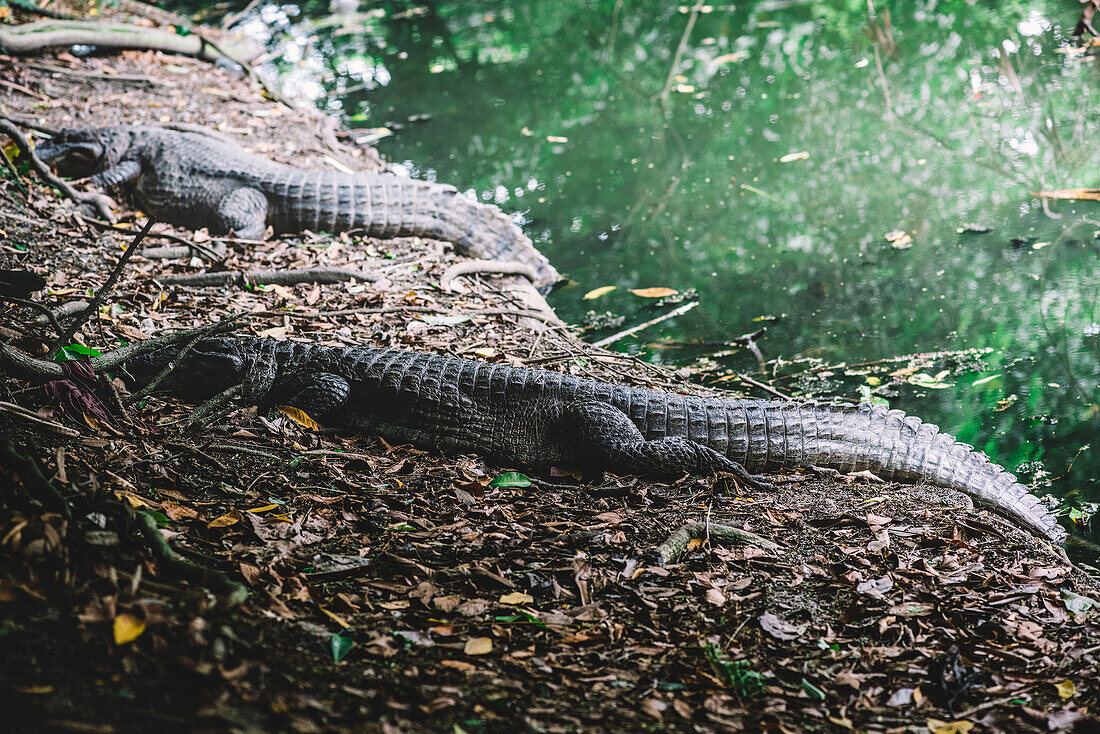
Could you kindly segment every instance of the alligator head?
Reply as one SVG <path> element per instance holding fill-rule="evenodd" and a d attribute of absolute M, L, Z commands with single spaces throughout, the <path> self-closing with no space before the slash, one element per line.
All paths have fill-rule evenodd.
<path fill-rule="evenodd" d="M 109 127 L 83 128 L 62 130 L 51 139 L 38 145 L 35 150 L 36 156 L 56 169 L 59 174 L 70 177 L 86 177 L 114 166 L 125 156 L 131 146 L 131 131 L 124 127 Z"/>
<path fill-rule="evenodd" d="M 162 388 L 168 389 L 186 399 L 203 400 L 242 382 L 250 367 L 251 361 L 241 350 L 239 340 L 212 337 L 201 339 L 193 345 L 161 384 Z M 124 370 L 137 386 L 143 386 L 149 383 L 167 366 L 178 358 L 183 348 L 178 344 L 127 359 Z"/>

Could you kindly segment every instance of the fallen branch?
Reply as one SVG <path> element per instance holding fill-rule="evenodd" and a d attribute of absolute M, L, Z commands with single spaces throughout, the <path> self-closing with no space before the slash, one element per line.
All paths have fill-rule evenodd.
<path fill-rule="evenodd" d="M 250 593 L 246 587 L 232 580 L 223 572 L 205 567 L 180 557 L 172 549 L 160 531 L 153 516 L 146 512 L 136 512 L 135 525 L 142 539 L 153 553 L 159 565 L 174 575 L 184 580 L 193 582 L 209 589 L 221 597 L 220 601 L 225 608 L 235 608 L 246 601 Z"/>
<path fill-rule="evenodd" d="M 763 537 L 733 526 L 706 522 L 691 521 L 684 524 L 655 549 L 658 565 L 664 566 L 675 561 L 683 554 L 692 540 L 714 539 L 756 546 L 768 551 L 777 552 L 783 550 L 783 547 Z"/>
<path fill-rule="evenodd" d="M 539 278 L 538 274 L 528 265 L 515 261 L 469 260 L 454 264 L 446 269 L 440 279 L 440 287 L 446 292 L 454 292 L 453 284 L 456 279 L 464 275 L 488 273 L 495 274 L 521 275 L 534 282 Z"/>
<path fill-rule="evenodd" d="M 68 438 L 78 438 L 81 434 L 77 431 L 56 422 L 45 419 L 17 404 L 0 401 L 0 412 L 4 413 L 24 422 Z"/>
<path fill-rule="evenodd" d="M 91 358 L 90 362 L 93 369 L 98 372 L 116 369 L 132 358 L 144 354 L 185 341 L 197 333 L 209 330 L 207 335 L 226 332 L 236 328 L 236 322 L 246 314 L 238 313 L 230 316 L 215 324 L 163 334 L 140 342 L 122 347 Z M 66 376 L 59 364 L 49 360 L 37 359 L 7 344 L 0 342 L 0 364 L 5 365 L 17 373 L 39 379 L 62 379 Z"/>
<path fill-rule="evenodd" d="M 80 313 L 70 326 L 65 330 L 48 352 L 47 357 L 52 360 L 56 355 L 82 326 L 89 316 L 97 311 L 98 307 L 102 304 L 117 282 L 125 266 L 155 222 L 151 217 L 119 259 L 103 287 L 97 290 L 92 300 L 86 309 Z"/>
<path fill-rule="evenodd" d="M 151 50 L 194 57 L 212 63 L 224 55 L 235 61 L 237 57 L 246 58 L 253 56 L 254 47 L 250 44 L 233 49 L 234 54 L 227 54 L 214 44 L 194 33 L 184 36 L 171 31 L 128 24 L 81 20 L 48 20 L 5 27 L 0 25 L 0 53 L 11 55 L 23 55 L 34 54 L 50 48 L 65 48 L 75 45 L 95 46 L 98 50 Z"/>
<path fill-rule="evenodd" d="M 41 324 L 53 322 L 57 330 L 58 334 L 62 333 L 61 327 L 57 324 L 61 319 L 76 315 L 76 314 L 85 311 L 89 306 L 89 302 L 82 300 L 76 300 L 67 302 L 53 309 L 49 309 L 47 313 L 39 315 L 35 318 L 35 322 Z"/>
<path fill-rule="evenodd" d="M 667 313 L 643 323 L 629 328 L 606 338 L 593 343 L 594 347 L 604 347 L 642 330 L 667 320 L 686 313 L 699 305 L 699 301 L 693 301 L 677 308 Z"/>
<path fill-rule="evenodd" d="M 49 167 L 35 155 L 30 143 L 20 130 L 11 122 L 5 118 L 0 118 L 0 130 L 11 138 L 39 175 L 46 181 L 59 189 L 69 198 L 78 203 L 91 203 L 103 218 L 109 220 L 114 219 L 110 209 L 114 202 L 109 197 L 97 192 L 78 192 L 68 183 L 53 174 Z M 2 50 L 2 37 L 0 37 L 0 50 Z M 0 26 L 0 33 L 4 32 Z"/>
<path fill-rule="evenodd" d="M 289 285 L 304 283 L 334 283 L 352 281 L 371 281 L 376 279 L 374 275 L 350 269 L 320 267 L 298 270 L 263 270 L 212 272 L 167 276 L 159 278 L 160 282 L 167 285 L 181 285 L 202 287 L 224 285 L 272 284 Z"/>

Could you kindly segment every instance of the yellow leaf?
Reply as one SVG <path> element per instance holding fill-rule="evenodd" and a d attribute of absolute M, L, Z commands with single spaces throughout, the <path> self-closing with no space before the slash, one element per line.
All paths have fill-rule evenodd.
<path fill-rule="evenodd" d="M 466 654 L 471 656 L 488 654 L 493 650 L 493 644 L 491 638 L 485 637 L 478 637 L 468 639 L 463 650 Z"/>
<path fill-rule="evenodd" d="M 133 615 L 128 613 L 124 613 L 117 616 L 113 622 L 113 632 L 114 640 L 117 645 L 121 645 L 126 644 L 134 640 L 142 634 L 146 626 L 145 621 L 139 619 Z"/>
<path fill-rule="evenodd" d="M 600 297 L 617 289 L 617 286 L 604 286 L 591 290 L 583 295 L 583 300 L 592 300 Z"/>
<path fill-rule="evenodd" d="M 678 293 L 675 289 L 664 287 L 649 287 L 651 288 L 634 289 L 630 289 L 630 292 L 637 296 L 647 298 L 660 298 L 670 296 Z"/>
<path fill-rule="evenodd" d="M 306 428 L 317 431 L 321 431 L 322 427 L 303 411 L 292 406 L 279 406 L 278 410 L 298 424 Z"/>
<path fill-rule="evenodd" d="M 134 509 L 148 508 L 157 509 L 161 506 L 160 503 L 153 503 L 134 493 L 126 490 L 115 490 L 115 494 L 116 498 L 126 500 Z"/>
<path fill-rule="evenodd" d="M 515 592 L 503 595 L 499 599 L 499 603 L 511 605 L 529 604 L 534 602 L 533 597 L 523 592 Z"/>
<path fill-rule="evenodd" d="M 235 524 L 241 520 L 240 512 L 235 509 L 230 512 L 212 520 L 208 524 L 208 528 L 216 528 L 227 527 Z"/>
<path fill-rule="evenodd" d="M 1054 685 L 1061 699 L 1067 700 L 1075 695 L 1076 691 L 1075 684 L 1070 680 L 1066 680 L 1062 682 Z"/>
<path fill-rule="evenodd" d="M 0 20 L 7 19 L 11 17 L 11 11 L 9 7 L 5 5 L 6 6 L 0 6 Z"/>
<path fill-rule="evenodd" d="M 347 622 L 338 615 L 321 606 L 317 607 L 327 616 L 345 629 L 351 629 L 352 625 Z"/>
<path fill-rule="evenodd" d="M 686 546 L 686 550 L 689 551 L 694 550 L 703 546 L 706 540 L 702 538 L 691 538 Z"/>
<path fill-rule="evenodd" d="M 935 719 L 927 719 L 927 727 L 932 734 L 966 734 L 974 728 L 974 723 L 964 720 L 949 722 L 940 721 Z"/>
<path fill-rule="evenodd" d="M 279 507 L 276 503 L 263 506 L 249 509 L 248 512 L 258 514 L 270 511 Z"/>

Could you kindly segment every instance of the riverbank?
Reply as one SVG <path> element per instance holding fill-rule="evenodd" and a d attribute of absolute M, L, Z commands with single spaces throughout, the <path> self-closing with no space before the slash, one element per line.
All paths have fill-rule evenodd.
<path fill-rule="evenodd" d="M 0 693 L 17 728 L 28 731 L 359 731 L 650 730 L 1071 731 L 1097 721 L 1100 586 L 1058 553 L 952 491 L 792 473 L 778 477 L 777 493 L 747 492 L 721 479 L 685 479 L 671 485 L 617 478 L 577 486 L 570 476 L 547 488 L 526 487 L 476 456 L 446 457 L 365 437 L 333 436 L 245 411 L 228 416 L 200 437 L 178 431 L 188 407 L 158 397 L 124 414 L 92 412 L 78 390 L 52 399 L 37 385 L 5 376 L 9 398 L 70 435 L 4 414 L 0 431 L 40 462 L 72 506 L 71 518 L 37 504 L 29 470 L 6 468 L 0 510 L 0 607 L 3 611 Z M 457 293 L 438 287 L 445 270 L 462 260 L 447 244 L 411 238 L 383 241 L 355 235 L 280 237 L 259 245 L 226 240 L 224 253 L 204 234 L 157 225 L 147 245 L 186 246 L 195 251 L 182 261 L 135 256 L 77 341 L 100 351 L 172 328 L 194 328 L 241 313 L 241 333 L 341 344 L 400 346 L 570 372 L 629 384 L 699 392 L 673 373 L 584 344 L 573 330 L 544 323 L 525 295 L 493 275 L 462 279 Z M 294 110 L 265 96 L 252 79 L 189 57 L 133 51 L 81 59 L 66 53 L 0 60 L 2 112 L 25 130 L 118 122 L 197 125 L 234 138 L 256 152 L 297 165 L 381 171 L 387 164 L 315 111 Z M 0 178 L 0 267 L 34 270 L 48 280 L 39 302 L 50 309 L 101 288 L 144 218 L 120 204 L 121 231 L 96 223 L 29 172 Z M 181 556 L 217 569 L 252 592 L 245 606 L 228 610 L 210 585 L 180 577 L 143 542 L 130 510 L 152 511 Z M 354 269 L 372 275 L 370 282 L 201 288 L 163 283 L 166 275 L 322 268 Z M 737 525 L 782 545 L 782 550 L 694 542 L 682 559 L 660 568 L 646 554 L 690 520 Z M 34 312 L 11 306 L 4 317 L 4 340 L 36 354 L 54 337 Z"/>

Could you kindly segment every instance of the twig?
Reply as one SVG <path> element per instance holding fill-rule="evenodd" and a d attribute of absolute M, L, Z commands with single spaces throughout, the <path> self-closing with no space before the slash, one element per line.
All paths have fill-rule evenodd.
<path fill-rule="evenodd" d="M 655 552 L 659 565 L 663 566 L 673 562 L 685 551 L 691 540 L 706 539 L 711 538 L 756 546 L 768 551 L 779 552 L 784 547 L 763 537 L 733 526 L 706 522 L 691 521 L 684 524 L 656 548 Z"/>
<path fill-rule="evenodd" d="M 79 203 L 92 203 L 103 218 L 109 220 L 113 218 L 110 207 L 111 199 L 103 194 L 96 192 L 78 192 L 68 183 L 53 174 L 49 167 L 36 156 L 28 140 L 18 128 L 6 118 L 0 118 L 0 130 L 10 137 L 42 178 L 62 191 L 68 198 Z"/>
<path fill-rule="evenodd" d="M 47 358 L 53 359 L 60 350 L 83 325 L 89 316 L 97 311 L 120 277 L 122 272 L 132 255 L 137 251 L 137 247 L 155 223 L 154 219 L 150 218 L 143 229 L 137 235 L 133 241 L 119 259 L 103 287 L 97 290 L 87 309 L 81 313 L 61 336 L 47 354 Z"/>
<path fill-rule="evenodd" d="M 87 309 L 89 305 L 88 301 L 80 300 L 66 302 L 55 308 L 49 310 L 49 314 L 45 315 L 40 315 L 35 318 L 36 323 L 46 323 L 50 321 L 55 321 L 72 316 Z M 57 330 L 60 335 L 61 327 L 57 326 Z"/>
<path fill-rule="evenodd" d="M 136 512 L 136 527 L 142 539 L 152 551 L 159 564 L 183 580 L 195 582 L 220 595 L 225 608 L 235 608 L 246 601 L 250 593 L 246 587 L 232 580 L 223 572 L 205 567 L 180 557 L 174 552 L 160 531 L 152 514 L 145 512 Z"/>
<path fill-rule="evenodd" d="M 201 328 L 185 342 L 176 356 L 148 383 L 143 387 L 129 396 L 123 403 L 128 406 L 132 405 L 155 390 L 167 376 L 176 368 L 197 342 L 215 331 L 217 324 Z"/>
<path fill-rule="evenodd" d="M 27 307 L 40 312 L 39 318 L 45 317 L 53 326 L 59 335 L 63 333 L 63 329 L 58 322 L 54 312 L 44 305 L 27 299 L 4 295 L 0 294 L 0 300 L 6 301 Z"/>
<path fill-rule="evenodd" d="M 691 10 L 688 21 L 677 48 L 662 91 L 659 93 L 658 98 L 663 101 L 667 99 L 673 81 L 698 16 L 706 0 L 698 0 Z"/>
<path fill-rule="evenodd" d="M 221 392 L 194 408 L 186 420 L 187 428 L 196 429 L 204 427 L 207 423 L 207 418 L 217 411 L 241 397 L 243 390 L 241 385 L 237 384 Z"/>
<path fill-rule="evenodd" d="M 736 373 L 737 377 L 743 382 L 758 388 L 768 393 L 785 400 L 794 400 L 789 396 L 784 394 L 778 390 L 764 383 L 758 381 L 741 373 Z"/>
<path fill-rule="evenodd" d="M 660 316 L 638 325 L 629 328 L 606 338 L 593 343 L 594 347 L 604 347 L 620 340 L 637 332 L 667 320 L 686 313 L 699 305 L 699 301 L 692 301 Z"/>
<path fill-rule="evenodd" d="M 146 247 L 140 252 L 141 256 L 151 259 L 170 259 L 174 257 L 181 257 L 195 251 L 213 261 L 224 257 L 225 253 L 224 243 L 219 239 L 213 240 L 213 247 L 208 247 L 202 243 L 194 242 L 173 234 L 164 232 L 155 233 L 150 232 L 145 239 L 165 239 L 181 244 L 182 248 L 154 248 Z M 84 223 L 93 225 L 103 230 L 127 233 L 133 231 L 110 222 L 89 217 L 76 212 L 75 216 Z M 179 250 L 178 254 L 170 251 Z"/>
<path fill-rule="evenodd" d="M 196 33 L 204 44 L 209 46 L 222 56 L 239 65 L 247 74 L 268 96 L 292 110 L 298 109 L 292 103 L 271 87 L 256 71 L 252 64 L 239 61 L 202 33 L 196 28 L 191 29 Z"/>
<path fill-rule="evenodd" d="M 49 430 L 54 433 L 70 438 L 77 438 L 82 434 L 57 422 L 47 420 L 17 404 L 0 401 L 0 412 L 6 413 L 23 421 Z"/>
<path fill-rule="evenodd" d="M 374 281 L 375 275 L 345 268 L 319 267 L 299 270 L 265 270 L 210 272 L 167 276 L 159 278 L 160 282 L 167 285 L 181 285 L 202 287 L 220 285 L 246 285 L 250 283 L 290 285 L 302 283 L 334 283 L 352 281 Z"/>

